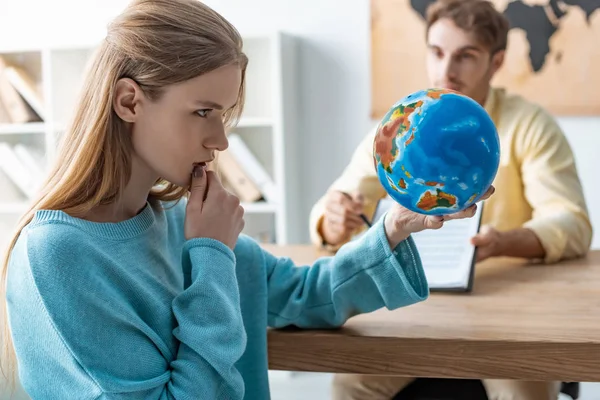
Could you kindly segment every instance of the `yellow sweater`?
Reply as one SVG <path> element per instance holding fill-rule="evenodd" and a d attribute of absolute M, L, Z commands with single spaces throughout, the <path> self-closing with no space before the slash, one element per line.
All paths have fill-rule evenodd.
<path fill-rule="evenodd" d="M 542 108 L 527 101 L 519 96 L 507 94 L 504 89 L 490 89 L 485 107 L 496 125 L 501 143 L 501 157 L 500 166 L 494 182 L 497 191 L 485 204 L 482 224 L 489 224 L 501 231 L 524 227 L 534 230 L 546 252 L 545 263 L 585 255 L 591 244 L 592 230 L 582 189 L 571 148 L 559 126 Z M 328 191 L 338 190 L 350 193 L 360 191 L 366 199 L 364 211 L 368 218 L 372 218 L 378 200 L 387 195 L 377 180 L 372 157 L 372 146 L 375 134 L 374 128 L 358 146 L 341 176 L 329 187 Z M 323 242 L 319 232 L 323 217 L 325 195 L 313 207 L 310 217 L 310 232 L 313 243 L 319 245 Z M 366 228 L 362 227 L 356 233 Z"/>

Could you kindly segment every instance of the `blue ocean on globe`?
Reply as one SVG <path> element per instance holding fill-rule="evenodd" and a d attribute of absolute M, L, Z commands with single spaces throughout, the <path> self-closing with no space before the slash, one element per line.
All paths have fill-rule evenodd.
<path fill-rule="evenodd" d="M 471 98 L 451 90 L 434 88 L 416 92 L 405 97 L 391 107 L 379 124 L 373 145 L 373 153 L 376 170 L 380 182 L 392 198 L 403 206 L 417 213 L 431 215 L 444 215 L 458 212 L 477 202 L 492 184 L 497 173 L 500 160 L 500 143 L 495 125 L 486 110 Z"/>

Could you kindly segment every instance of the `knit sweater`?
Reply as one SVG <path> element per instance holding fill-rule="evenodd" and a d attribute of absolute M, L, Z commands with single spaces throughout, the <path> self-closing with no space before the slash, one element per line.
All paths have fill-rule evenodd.
<path fill-rule="evenodd" d="M 40 210 L 22 232 L 11 254 L 7 293 L 9 317 L 18 362 L 20 382 L 33 399 L 269 399 L 267 329 L 293 325 L 303 328 L 338 328 L 351 316 L 385 307 L 393 309 L 424 300 L 429 292 L 418 254 L 411 237 L 390 250 L 381 222 L 357 242 L 348 243 L 333 257 L 323 257 L 310 265 L 296 266 L 289 258 L 275 258 L 249 237 L 242 235 L 233 251 L 221 242 L 206 238 L 185 239 L 183 231 L 186 204 L 182 201 L 173 207 L 151 202 L 135 217 L 119 223 L 98 223 L 72 217 L 61 211 Z"/>

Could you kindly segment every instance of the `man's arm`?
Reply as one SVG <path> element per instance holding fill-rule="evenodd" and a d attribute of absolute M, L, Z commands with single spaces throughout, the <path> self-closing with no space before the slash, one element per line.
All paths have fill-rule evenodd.
<path fill-rule="evenodd" d="M 522 229 L 504 233 L 505 255 L 541 257 L 549 263 L 562 259 L 582 256 L 590 249 L 592 234 L 592 229 L 582 188 L 571 148 L 561 129 L 551 116 L 541 110 L 533 118 L 526 131 L 515 138 L 515 152 L 520 161 L 525 196 L 533 209 L 532 219 L 523 225 Z"/>
<path fill-rule="evenodd" d="M 502 256 L 532 259 L 542 259 L 545 255 L 545 250 L 541 242 L 535 232 L 527 228 L 519 228 L 507 231 L 499 231 L 488 225 L 482 227 L 480 232 L 471 239 L 471 243 L 479 248 L 476 254 L 477 261 L 482 261 L 490 257 L 497 256 Z"/>
<path fill-rule="evenodd" d="M 359 143 L 350 161 L 340 176 L 333 183 L 322 197 L 316 202 L 311 211 L 309 221 L 309 226 L 311 241 L 316 245 L 321 245 L 323 242 L 321 227 L 325 210 L 325 203 L 327 194 L 332 191 L 340 191 L 352 194 L 359 191 L 360 184 L 363 179 L 367 177 L 375 177 L 376 173 L 372 156 L 373 142 L 376 132 L 376 127 Z M 371 193 L 362 193 L 365 203 L 365 213 L 369 219 L 372 215 L 376 204 L 376 199 L 381 198 L 381 193 L 385 191 L 381 186 L 381 192 Z M 338 244 L 333 250 L 338 248 L 343 244 Z"/>

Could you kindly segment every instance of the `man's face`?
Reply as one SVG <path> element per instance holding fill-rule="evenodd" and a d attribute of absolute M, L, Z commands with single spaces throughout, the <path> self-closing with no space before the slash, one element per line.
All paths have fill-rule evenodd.
<path fill-rule="evenodd" d="M 430 85 L 434 87 L 446 88 L 458 91 L 472 98 L 481 104 L 485 101 L 491 80 L 494 74 L 498 70 L 502 63 L 504 55 L 503 51 L 498 52 L 492 56 L 489 50 L 478 41 L 474 34 L 457 27 L 452 20 L 444 18 L 437 21 L 430 27 L 427 39 L 428 50 L 427 57 L 427 68 Z"/>

